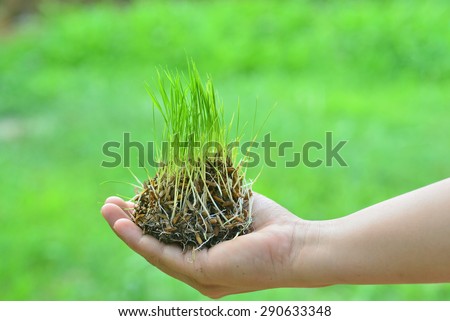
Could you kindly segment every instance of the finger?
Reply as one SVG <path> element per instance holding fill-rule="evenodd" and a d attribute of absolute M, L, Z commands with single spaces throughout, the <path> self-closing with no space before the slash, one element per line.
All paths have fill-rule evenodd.
<path fill-rule="evenodd" d="M 159 241 L 155 238 L 151 236 L 142 234 L 142 230 L 132 222 L 130 220 L 122 218 L 116 221 L 113 227 L 116 233 L 129 247 L 142 256 L 150 263 L 165 273 L 184 282 L 193 287 L 198 289 L 199 287 L 198 283 L 190 276 L 192 273 L 193 264 L 185 261 L 187 257 L 178 246 L 172 245 L 167 245 Z"/>
<path fill-rule="evenodd" d="M 125 206 L 129 207 L 130 202 L 127 203 L 118 197 L 110 197 L 104 202 L 106 203 L 102 208 L 102 213 L 109 224 L 114 231 L 129 247 L 142 256 L 150 263 L 165 273 L 184 282 L 202 292 L 203 288 L 196 280 L 202 273 L 201 262 L 205 262 L 200 257 L 194 258 L 192 253 L 184 253 L 180 247 L 175 245 L 167 245 L 148 235 L 143 235 L 142 230 L 134 223 L 129 218 L 126 213 Z M 206 254 L 201 252 L 199 254 Z"/>
<path fill-rule="evenodd" d="M 105 204 L 115 204 L 124 210 L 127 214 L 131 216 L 134 209 L 134 203 L 125 201 L 121 198 L 116 196 L 110 196 L 112 197 L 108 197 L 105 201 Z"/>
<path fill-rule="evenodd" d="M 153 237 L 143 234 L 141 229 L 129 219 L 124 211 L 116 204 L 109 203 L 102 206 L 102 214 L 116 234 L 132 249 L 144 257 L 152 264 L 158 267 L 162 265 L 169 266 L 173 269 L 182 270 L 185 265 L 184 260 L 185 256 L 179 246 L 163 244 Z"/>
<path fill-rule="evenodd" d="M 114 229 L 113 227 L 117 220 L 121 219 L 125 219 L 130 220 L 129 216 L 126 214 L 124 210 L 117 205 L 113 203 L 108 203 L 104 205 L 103 205 L 101 209 L 101 213 L 112 229 Z"/>
<path fill-rule="evenodd" d="M 284 219 L 291 220 L 295 216 L 286 209 L 274 201 L 268 198 L 261 194 L 254 192 L 254 198 L 252 207 L 253 225 L 254 230 L 260 230 L 265 227 L 270 225 L 275 222 L 280 222 Z"/>
<path fill-rule="evenodd" d="M 135 251 L 145 257 L 151 264 L 158 266 L 162 264 L 171 266 L 178 267 L 184 256 L 182 250 L 178 246 L 172 245 L 167 245 L 148 235 L 144 235 L 139 227 L 129 220 L 125 219 L 119 219 L 114 224 L 113 228 L 126 244 Z"/>
<path fill-rule="evenodd" d="M 271 200 L 267 198 L 263 195 L 255 192 L 253 192 L 252 216 L 252 225 L 255 230 L 258 230 L 264 226 L 269 222 L 271 217 L 271 213 L 270 206 Z"/>

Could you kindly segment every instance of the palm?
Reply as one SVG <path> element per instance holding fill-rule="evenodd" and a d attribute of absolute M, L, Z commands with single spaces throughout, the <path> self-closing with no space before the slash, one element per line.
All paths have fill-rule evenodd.
<path fill-rule="evenodd" d="M 143 235 L 140 229 L 130 221 L 124 209 L 131 206 L 120 199 L 115 197 L 107 199 L 107 203 L 101 211 L 116 233 L 133 249 L 162 271 L 187 283 L 202 292 L 214 297 L 232 293 L 256 290 L 264 288 L 273 287 L 275 279 L 278 285 L 283 283 L 283 279 L 287 274 L 285 270 L 289 266 L 288 261 L 292 256 L 295 232 L 295 225 L 301 220 L 274 202 L 259 194 L 255 194 L 253 232 L 219 244 L 209 249 L 183 252 L 180 248 L 174 245 L 164 245 L 154 238 L 147 235 Z"/>

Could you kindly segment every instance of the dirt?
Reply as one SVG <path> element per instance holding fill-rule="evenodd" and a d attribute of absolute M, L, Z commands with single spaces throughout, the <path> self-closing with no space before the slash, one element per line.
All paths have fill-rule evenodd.
<path fill-rule="evenodd" d="M 252 193 L 250 185 L 245 182 L 244 176 L 240 172 L 239 167 L 233 167 L 230 160 L 225 161 L 220 158 L 209 158 L 206 162 L 205 167 L 198 170 L 203 174 L 191 179 L 185 168 L 180 168 L 177 175 L 167 176 L 161 168 L 155 177 L 145 182 L 142 190 L 134 198 L 135 210 L 132 218 L 137 225 L 141 227 L 144 233 L 151 235 L 165 243 L 176 243 L 184 248 L 191 247 L 195 248 L 210 247 L 219 243 L 250 232 L 251 228 L 251 213 Z"/>

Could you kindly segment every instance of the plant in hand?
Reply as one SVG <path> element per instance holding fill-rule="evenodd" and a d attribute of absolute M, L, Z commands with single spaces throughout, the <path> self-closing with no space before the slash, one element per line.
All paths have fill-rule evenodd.
<path fill-rule="evenodd" d="M 159 148 L 156 152 L 160 166 L 156 169 L 156 175 L 147 179 L 132 200 L 135 205 L 130 218 L 146 233 L 153 236 L 165 243 L 178 243 L 184 250 L 187 246 L 197 248 L 210 247 L 222 241 L 232 239 L 250 231 L 252 220 L 252 196 L 251 183 L 246 180 L 236 155 L 228 150 L 228 143 L 237 139 L 229 140 L 231 124 L 225 124 L 223 106 L 217 96 L 211 78 L 203 83 L 193 62 L 190 62 L 187 77 L 178 72 L 174 73 L 167 70 L 158 71 L 158 90 L 147 89 L 156 109 L 161 113 L 164 123 L 162 142 L 169 142 L 173 148 Z"/>

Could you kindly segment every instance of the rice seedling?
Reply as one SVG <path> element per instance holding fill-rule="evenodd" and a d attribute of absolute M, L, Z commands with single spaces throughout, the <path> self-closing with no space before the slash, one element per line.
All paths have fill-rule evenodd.
<path fill-rule="evenodd" d="M 187 76 L 179 72 L 174 72 L 164 69 L 157 72 L 157 90 L 147 88 L 155 109 L 160 112 L 164 121 L 162 141 L 170 143 L 171 148 L 162 148 L 163 144 L 157 144 L 158 148 L 155 154 L 160 164 L 153 177 L 149 176 L 132 200 L 136 206 L 131 218 L 145 233 L 153 236 L 166 243 L 176 243 L 184 248 L 191 247 L 197 249 L 208 247 L 250 232 L 252 220 L 252 193 L 251 182 L 245 179 L 245 174 L 235 152 L 228 151 L 227 144 L 239 138 L 230 139 L 232 123 L 225 123 L 223 103 L 219 100 L 210 77 L 204 84 L 192 60 L 188 65 L 188 72 Z"/>

